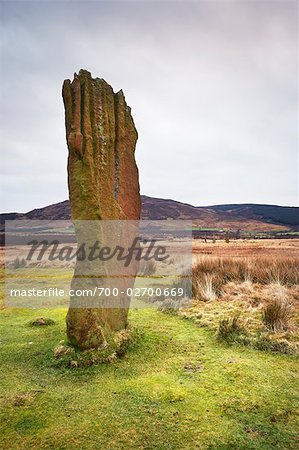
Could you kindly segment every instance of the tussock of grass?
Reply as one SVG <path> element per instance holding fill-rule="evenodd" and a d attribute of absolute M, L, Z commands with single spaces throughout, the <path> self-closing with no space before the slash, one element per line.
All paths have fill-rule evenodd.
<path fill-rule="evenodd" d="M 290 321 L 292 317 L 292 305 L 286 301 L 278 299 L 274 299 L 264 306 L 262 313 L 262 320 L 266 327 L 271 331 L 275 332 L 288 330 L 290 326 Z"/>
<path fill-rule="evenodd" d="M 39 318 L 33 319 L 28 322 L 28 325 L 32 327 L 37 327 L 50 326 L 55 324 L 55 320 L 48 318 L 41 317 Z"/>
<path fill-rule="evenodd" d="M 285 354 L 294 355 L 298 354 L 298 349 L 296 345 L 290 342 L 286 339 L 272 334 L 263 332 L 259 329 L 257 329 L 253 332 L 250 333 L 244 322 L 241 322 L 239 314 L 232 317 L 230 317 L 220 320 L 217 335 L 217 339 L 228 344 L 237 344 L 251 347 L 258 350 L 267 351 Z"/>
<path fill-rule="evenodd" d="M 197 288 L 200 293 L 201 298 L 206 301 L 210 301 L 215 299 L 217 296 L 216 292 L 213 285 L 213 276 L 209 274 L 204 274 L 204 278 L 202 282 L 203 283 L 198 282 L 198 286 Z"/>

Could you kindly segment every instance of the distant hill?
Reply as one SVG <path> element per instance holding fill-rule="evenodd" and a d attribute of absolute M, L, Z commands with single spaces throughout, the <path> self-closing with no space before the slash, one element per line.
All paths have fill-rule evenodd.
<path fill-rule="evenodd" d="M 226 212 L 236 214 L 245 218 L 252 219 L 262 220 L 271 223 L 282 224 L 291 226 L 299 224 L 299 207 L 290 207 L 270 205 L 256 204 L 229 204 L 227 205 L 222 205 L 210 206 L 214 211 L 221 212 Z"/>
<path fill-rule="evenodd" d="M 203 207 L 198 207 L 168 199 L 154 198 L 142 195 L 142 219 L 160 220 L 171 219 L 188 219 L 193 221 L 194 226 L 200 227 L 237 230 L 260 231 L 273 230 L 273 231 L 298 229 L 299 225 L 299 207 L 289 207 L 270 205 L 248 204 L 232 204 L 218 205 Z M 8 213 L 0 215 L 0 222 L 3 226 L 5 220 L 25 219 L 54 220 L 62 220 L 70 218 L 70 208 L 69 201 L 67 200 L 62 202 L 37 209 L 32 210 L 27 213 Z"/>

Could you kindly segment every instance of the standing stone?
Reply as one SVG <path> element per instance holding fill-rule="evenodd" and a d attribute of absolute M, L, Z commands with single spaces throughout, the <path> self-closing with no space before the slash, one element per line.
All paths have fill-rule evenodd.
<path fill-rule="evenodd" d="M 126 220 L 140 220 L 141 206 L 137 166 L 135 160 L 135 147 L 138 135 L 131 114 L 131 110 L 127 105 L 122 91 L 114 93 L 112 88 L 105 80 L 98 78 L 93 79 L 88 71 L 80 70 L 79 75 L 75 74 L 73 81 L 65 80 L 63 84 L 63 97 L 65 109 L 66 138 L 69 152 L 68 161 L 68 182 L 72 220 L 77 221 Z M 124 306 L 101 308 L 72 307 L 76 304 L 76 299 L 72 299 L 67 316 L 67 334 L 71 343 L 81 349 L 99 348 L 105 346 L 111 335 L 127 327 L 128 303 L 124 301 Z M 72 288 L 80 287 L 86 282 L 75 276 L 81 271 L 77 260 L 74 276 L 72 282 Z M 80 230 L 80 226 L 75 224 L 76 234 L 78 245 L 82 243 L 84 234 Z"/>

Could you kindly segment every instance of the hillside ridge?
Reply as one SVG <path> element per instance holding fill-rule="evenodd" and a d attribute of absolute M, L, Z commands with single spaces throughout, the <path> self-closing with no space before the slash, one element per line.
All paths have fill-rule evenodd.
<path fill-rule="evenodd" d="M 202 227 L 211 227 L 249 230 L 263 230 L 270 229 L 275 231 L 290 229 L 297 229 L 299 226 L 299 207 L 247 203 L 243 204 L 229 204 L 205 206 L 194 206 L 190 204 L 168 199 L 156 198 L 142 195 L 142 219 L 147 220 L 160 220 L 175 219 L 179 220 L 183 219 L 192 221 L 195 226 Z M 0 223 L 3 225 L 5 220 L 27 219 L 38 220 L 65 220 L 70 219 L 70 210 L 69 201 L 67 200 L 61 202 L 43 207 L 34 209 L 26 213 L 16 213 L 18 212 L 0 214 Z"/>

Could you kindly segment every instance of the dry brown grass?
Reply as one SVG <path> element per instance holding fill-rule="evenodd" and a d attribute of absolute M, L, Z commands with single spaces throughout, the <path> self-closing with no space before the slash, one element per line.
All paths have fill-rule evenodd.
<path fill-rule="evenodd" d="M 217 296 L 217 293 L 214 287 L 214 285 L 213 276 L 209 274 L 204 274 L 203 280 L 201 281 L 197 280 L 197 289 L 202 299 L 208 301 L 214 300 Z"/>
<path fill-rule="evenodd" d="M 206 243 L 200 240 L 194 240 L 192 246 L 193 254 L 198 256 L 203 255 L 208 255 L 222 257 L 251 257 L 255 258 L 262 257 L 274 257 L 278 258 L 285 257 L 295 257 L 298 255 L 299 243 L 299 239 L 275 239 L 253 240 L 244 240 L 240 239 L 238 240 L 231 240 L 229 244 L 222 240 L 217 240 L 214 245 L 210 240 Z"/>
<path fill-rule="evenodd" d="M 291 257 L 276 258 L 272 257 L 241 258 L 215 257 L 206 256 L 198 258 L 195 262 L 193 269 L 193 292 L 194 298 L 204 300 L 205 296 L 201 294 L 207 290 L 207 280 L 209 280 L 209 290 L 215 292 L 216 295 L 220 295 L 224 287 L 227 283 L 234 282 L 241 283 L 245 282 L 266 285 L 273 283 L 282 286 L 291 286 L 299 284 L 299 258 Z"/>
<path fill-rule="evenodd" d="M 193 246 L 192 294 L 193 302 L 178 310 L 177 314 L 183 318 L 194 322 L 200 327 L 205 327 L 215 332 L 216 336 L 230 343 L 249 346 L 258 350 L 271 351 L 287 354 L 297 354 L 299 350 L 299 259 L 298 254 L 299 242 L 298 238 L 289 240 L 243 241 L 220 242 L 212 243 L 195 242 Z"/>
<path fill-rule="evenodd" d="M 286 252 L 281 252 L 279 256 L 262 255 L 258 254 L 244 257 L 225 255 L 226 256 L 208 255 L 194 255 L 192 288 L 194 301 L 193 306 L 180 312 L 184 318 L 194 321 L 199 325 L 216 331 L 220 337 L 227 332 L 228 340 L 244 345 L 250 345 L 255 348 L 262 350 L 278 351 L 284 353 L 297 353 L 299 346 L 298 342 L 299 338 L 299 260 L 298 256 L 287 256 Z M 235 328 L 236 324 L 235 316 L 241 319 L 243 333 L 237 333 Z"/>

